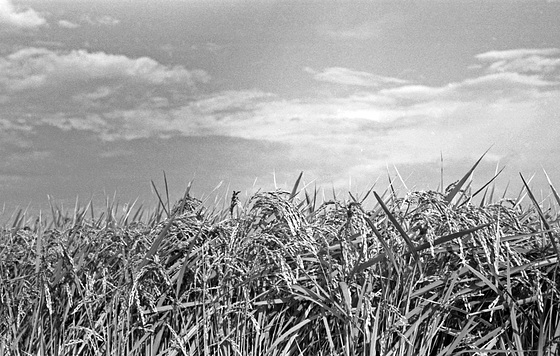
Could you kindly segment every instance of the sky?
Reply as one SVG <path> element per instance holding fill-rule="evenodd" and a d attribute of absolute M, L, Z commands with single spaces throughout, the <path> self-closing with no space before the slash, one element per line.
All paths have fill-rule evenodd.
<path fill-rule="evenodd" d="M 195 196 L 208 196 L 217 185 L 223 194 L 239 189 L 245 197 L 258 189 L 290 188 L 303 170 L 305 185 L 322 189 L 363 193 L 375 183 L 377 192 L 385 189 L 391 176 L 403 190 L 437 190 L 443 165 L 445 186 L 461 178 L 475 161 L 490 148 L 473 177 L 474 188 L 483 185 L 499 168 L 506 167 L 496 182 L 499 188 L 520 187 L 521 172 L 544 198 L 548 194 L 543 167 L 555 185 L 560 186 L 560 15 L 560 1 L 427 1 L 371 1 L 101 0 L 0 0 L 0 207 L 9 214 L 18 207 L 48 209 L 48 195 L 59 204 L 72 207 L 77 197 L 84 202 L 116 196 L 119 202 L 138 201 L 148 205 L 157 203 L 150 181 L 163 190 L 163 175 L 165 171 L 173 200 L 180 197 L 191 180 Z"/>

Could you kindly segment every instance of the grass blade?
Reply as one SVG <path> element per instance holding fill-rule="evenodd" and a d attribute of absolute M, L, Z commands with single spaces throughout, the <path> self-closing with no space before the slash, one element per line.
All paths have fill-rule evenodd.
<path fill-rule="evenodd" d="M 302 178 L 303 174 L 303 170 L 299 175 L 292 189 L 289 199 L 290 201 L 294 199 L 298 193 L 298 187 Z"/>
<path fill-rule="evenodd" d="M 374 233 L 381 244 L 386 254 L 382 257 L 388 257 L 392 263 L 395 268 L 395 272 L 396 270 L 399 275 L 400 271 L 394 255 L 391 248 L 390 248 L 385 239 L 375 226 L 375 225 L 372 221 L 367 215 L 360 204 L 356 203 L 358 208 L 362 211 L 364 220 L 366 221 L 366 223 L 371 229 Z M 355 267 L 354 270 L 357 270 L 357 267 L 363 266 L 363 264 Z M 371 262 L 371 260 L 367 262 L 365 263 Z"/>
<path fill-rule="evenodd" d="M 167 203 L 167 211 L 171 212 L 170 203 L 169 192 L 168 183 L 165 171 L 163 171 L 164 180 L 165 188 Z"/>
<path fill-rule="evenodd" d="M 487 227 L 491 225 L 489 222 L 488 224 L 484 224 L 473 228 L 454 233 L 440 237 L 434 240 L 433 245 L 434 247 L 461 237 L 475 232 L 476 231 Z M 430 243 L 424 243 L 416 246 L 416 251 L 421 251 L 427 249 L 431 247 Z M 411 252 L 406 253 L 410 254 Z"/>
<path fill-rule="evenodd" d="M 448 194 L 444 197 L 445 202 L 449 205 L 455 197 L 457 195 L 464 184 L 468 179 L 481 161 L 490 149 L 490 147 L 476 162 L 471 168 L 462 178 Z"/>
<path fill-rule="evenodd" d="M 375 191 L 374 195 L 384 211 L 399 233 L 403 238 L 408 246 L 409 250 L 413 255 L 416 261 L 419 262 L 419 257 L 416 251 L 416 249 L 411 239 L 398 222 L 394 216 L 389 210 L 383 201 Z"/>
<path fill-rule="evenodd" d="M 529 196 L 542 221 L 543 225 L 547 231 L 552 229 L 551 228 L 549 224 L 533 194 L 523 176 L 521 173 L 519 173 L 522 180 Z M 550 231 L 548 231 L 548 233 L 547 234 L 550 240 L 554 250 L 558 257 L 560 258 L 560 252 L 557 245 L 554 237 Z"/>
<path fill-rule="evenodd" d="M 161 206 L 164 210 L 168 218 L 170 217 L 170 213 L 162 199 L 156 186 L 155 185 L 155 184 L 152 180 L 151 182 L 152 186 L 158 198 L 159 202 Z"/>
<path fill-rule="evenodd" d="M 296 332 L 304 326 L 313 320 L 319 317 L 317 316 L 314 317 L 305 319 L 288 330 L 277 339 L 276 340 L 270 347 L 268 351 L 267 351 L 265 355 L 268 355 L 275 351 L 276 351 L 276 347 L 290 335 Z"/>
<path fill-rule="evenodd" d="M 504 166 L 499 172 L 494 175 L 492 179 L 491 179 L 474 193 L 471 196 L 471 198 L 475 197 L 478 194 L 494 181 L 501 173 L 505 168 Z M 465 203 L 469 201 L 467 200 L 465 201 L 459 205 L 459 207 L 465 204 Z M 483 200 L 484 202 L 484 199 Z"/>
<path fill-rule="evenodd" d="M 443 195 L 444 191 L 444 163 L 443 154 L 441 150 L 440 153 L 440 191 Z"/>
<path fill-rule="evenodd" d="M 546 171 L 543 169 L 545 175 L 547 179 L 549 186 L 550 187 L 552 191 L 556 201 L 559 207 L 560 207 L 560 197 L 552 183 Z"/>
<path fill-rule="evenodd" d="M 141 269 L 147 264 L 149 259 L 155 254 L 166 235 L 169 229 L 173 223 L 176 215 L 174 213 L 169 219 L 167 223 L 154 241 L 149 251 L 144 257 L 141 262 L 139 268 Z M 181 207 L 178 211 L 183 211 L 187 201 L 187 199 L 183 199 Z M 189 192 L 190 184 L 189 185 L 186 195 Z"/>

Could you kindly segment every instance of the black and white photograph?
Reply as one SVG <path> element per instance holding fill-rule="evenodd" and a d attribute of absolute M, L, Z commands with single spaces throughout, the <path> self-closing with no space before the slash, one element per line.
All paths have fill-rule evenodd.
<path fill-rule="evenodd" d="M 55 355 L 207 355 L 240 356 L 321 355 L 422 356 L 469 355 L 556 356 L 560 349 L 560 0 L 0 0 L 0 356 Z"/>

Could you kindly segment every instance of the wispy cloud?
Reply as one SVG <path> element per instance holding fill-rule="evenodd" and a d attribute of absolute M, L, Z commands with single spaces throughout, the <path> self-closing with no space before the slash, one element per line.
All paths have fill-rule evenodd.
<path fill-rule="evenodd" d="M 510 72 L 503 73 L 492 73 L 473 78 L 468 78 L 462 81 L 449 83 L 443 86 L 407 85 L 384 89 L 379 90 L 379 94 L 389 97 L 405 107 L 411 105 L 432 100 L 463 101 L 467 101 L 477 99 L 487 103 L 506 97 L 514 97 L 520 94 L 520 98 L 526 94 L 536 90 L 543 89 L 556 86 L 558 83 L 541 78 L 537 76 Z"/>
<path fill-rule="evenodd" d="M 97 18 L 97 23 L 103 25 L 110 25 L 108 26 L 116 25 L 120 23 L 120 20 L 110 16 L 107 15 Z"/>
<path fill-rule="evenodd" d="M 333 38 L 345 40 L 364 40 L 381 36 L 381 29 L 377 23 L 371 22 L 366 22 L 358 25 L 347 28 L 334 28 L 331 26 L 324 25 L 319 28 L 319 33 L 327 36 Z"/>
<path fill-rule="evenodd" d="M 59 20 L 58 22 L 58 26 L 63 28 L 74 29 L 80 27 L 80 25 L 67 20 Z"/>
<path fill-rule="evenodd" d="M 324 36 L 340 40 L 357 40 L 357 41 L 373 39 L 381 37 L 384 33 L 404 24 L 408 20 L 401 14 L 388 13 L 378 19 L 354 23 L 341 25 L 333 21 L 322 24 L 318 27 L 318 33 Z"/>
<path fill-rule="evenodd" d="M 111 16 L 108 15 L 93 17 L 87 14 L 80 17 L 80 21 L 87 24 L 91 25 L 100 26 L 114 26 L 119 24 L 120 20 Z"/>
<path fill-rule="evenodd" d="M 35 28 L 46 24 L 46 19 L 32 9 L 30 8 L 23 10 L 18 9 L 14 6 L 10 0 L 0 0 L 0 28 L 4 26 L 10 28 Z"/>
<path fill-rule="evenodd" d="M 339 67 L 332 67 L 324 69 L 321 73 L 307 67 L 303 70 L 313 75 L 315 80 L 338 84 L 368 87 L 377 87 L 388 84 L 407 84 L 406 80 L 396 78 L 381 76 L 366 72 L 360 71 L 355 71 L 347 68 Z"/>
<path fill-rule="evenodd" d="M 543 49 L 522 49 L 498 51 L 492 51 L 483 53 L 476 56 L 477 59 L 488 64 L 487 71 L 492 72 L 509 72 L 532 73 L 549 73 L 560 69 L 560 49 L 554 48 L 545 48 Z"/>
<path fill-rule="evenodd" d="M 474 57 L 480 60 L 490 61 L 501 60 L 512 60 L 525 57 L 537 55 L 538 56 L 549 56 L 560 55 L 560 49 L 556 48 L 542 48 L 530 49 L 522 48 L 520 49 L 507 50 L 495 51 L 490 51 L 479 54 Z"/>

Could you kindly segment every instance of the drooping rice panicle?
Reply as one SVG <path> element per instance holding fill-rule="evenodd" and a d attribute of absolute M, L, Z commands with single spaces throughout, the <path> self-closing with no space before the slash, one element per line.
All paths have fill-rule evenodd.
<path fill-rule="evenodd" d="M 308 192 L 300 174 L 290 191 L 259 192 L 243 201 L 229 191 L 209 206 L 210 199 L 199 200 L 190 195 L 190 186 L 177 204 L 171 205 L 165 172 L 163 196 L 153 184 L 159 203 L 152 212 L 134 202 L 119 209 L 115 199 L 107 200 L 104 212 L 95 216 L 92 201 L 69 212 L 50 201 L 51 217 L 32 218 L 21 208 L 0 232 L 0 355 L 48 354 L 115 355 L 430 355 L 473 354 L 556 355 L 560 330 L 558 256 L 553 247 L 558 239 L 558 211 L 543 208 L 526 183 L 517 200 L 492 201 L 494 188 L 475 205 L 471 197 L 488 188 L 493 178 L 472 195 L 466 187 L 474 168 L 447 191 L 408 191 L 401 198 L 393 185 L 380 194 L 373 190 L 341 200 L 342 193 L 333 194 L 333 200 L 321 199 L 317 187 Z M 372 191 L 377 202 L 370 211 L 362 205 Z M 530 204 L 520 203 L 525 193 L 531 200 Z M 551 184 L 554 200 L 558 204 L 558 195 Z"/>

